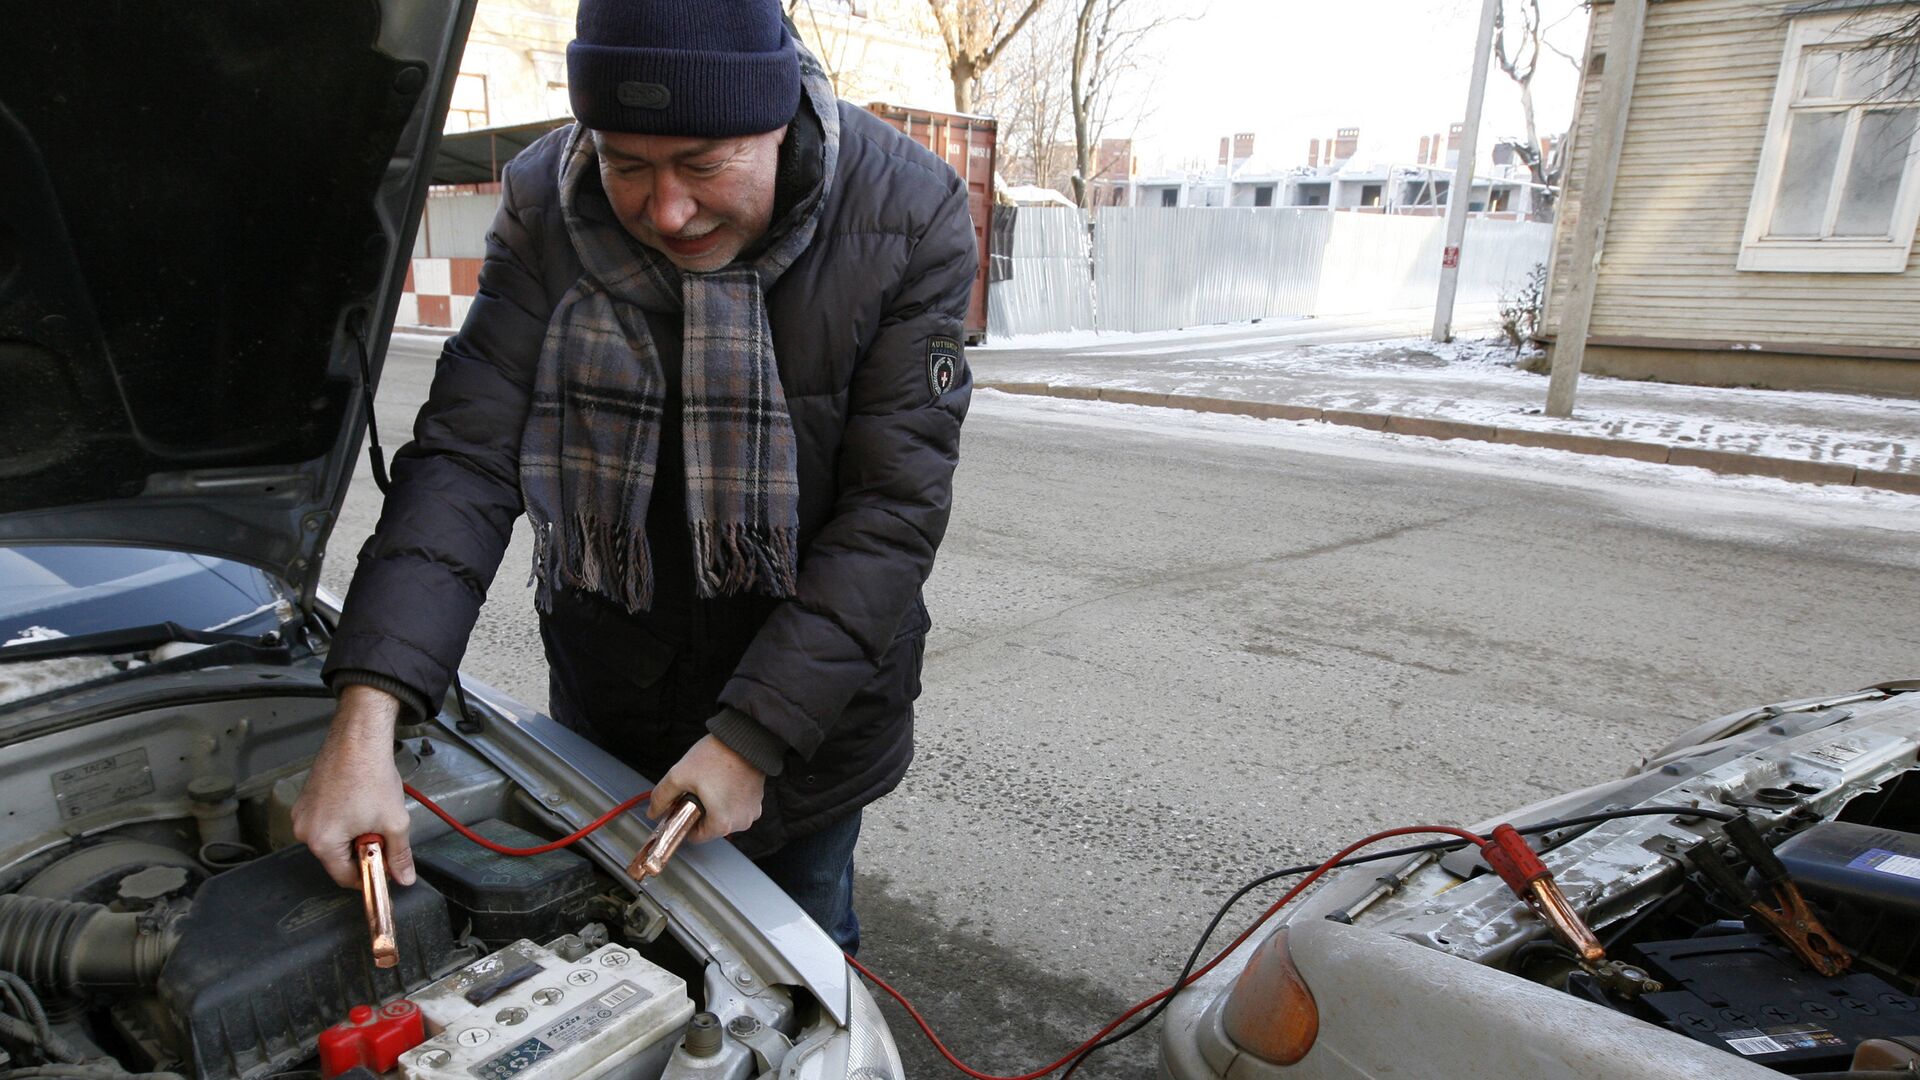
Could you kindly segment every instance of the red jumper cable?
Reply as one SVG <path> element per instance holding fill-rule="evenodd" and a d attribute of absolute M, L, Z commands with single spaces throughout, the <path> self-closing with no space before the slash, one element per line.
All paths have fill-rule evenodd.
<path fill-rule="evenodd" d="M 1479 847 L 1486 861 L 1516 895 L 1527 902 L 1548 925 L 1556 937 L 1588 966 L 1604 958 L 1600 944 L 1553 880 L 1550 873 L 1523 838 L 1510 824 L 1496 826 L 1490 839 L 1461 828 L 1432 825 L 1408 826 L 1378 831 L 1341 849 L 1296 883 L 1211 960 L 1179 982 L 1135 1004 L 1081 1044 L 1046 1066 L 1013 1077 L 980 1072 L 966 1065 L 944 1044 L 924 1017 L 907 998 L 849 954 L 845 961 L 859 974 L 898 1002 L 945 1060 L 973 1080 L 1039 1080 L 1063 1068 L 1136 1015 L 1206 976 L 1282 909 L 1352 854 L 1382 840 L 1411 835 L 1432 834 L 1453 836 Z M 467 839 L 499 854 L 528 857 L 570 846 L 651 797 L 651 790 L 632 796 L 581 828 L 558 840 L 521 849 L 500 844 L 477 834 L 409 784 L 403 790 Z"/>

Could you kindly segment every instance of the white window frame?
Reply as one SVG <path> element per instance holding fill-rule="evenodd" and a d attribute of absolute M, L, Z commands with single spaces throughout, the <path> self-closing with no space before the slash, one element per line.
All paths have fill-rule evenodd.
<path fill-rule="evenodd" d="M 1767 236 L 1784 168 L 1793 103 L 1798 94 L 1804 59 L 1810 49 L 1865 41 L 1899 24 L 1900 17 L 1873 16 L 1856 11 L 1794 18 L 1789 27 L 1737 266 L 1742 271 L 1783 272 L 1895 273 L 1906 270 L 1920 222 L 1920 133 L 1910 146 L 1893 209 L 1890 238 L 1776 238 Z M 1850 159 L 1858 124 L 1857 116 L 1848 126 L 1837 155 L 1843 164 Z M 1840 184 L 1845 170 L 1835 169 L 1834 184 Z"/>

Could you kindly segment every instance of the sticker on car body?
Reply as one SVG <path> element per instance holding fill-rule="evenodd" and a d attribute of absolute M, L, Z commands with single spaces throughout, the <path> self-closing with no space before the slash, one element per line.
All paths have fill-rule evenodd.
<path fill-rule="evenodd" d="M 1844 770 L 1846 766 L 1862 756 L 1866 752 L 1864 747 L 1855 742 L 1845 741 L 1837 741 L 1813 748 L 1796 752 L 1794 756 L 1830 768 Z"/>
<path fill-rule="evenodd" d="M 153 793 L 156 789 L 146 749 L 138 748 L 52 773 L 51 783 L 60 818 L 69 821 L 86 816 L 100 810 Z"/>

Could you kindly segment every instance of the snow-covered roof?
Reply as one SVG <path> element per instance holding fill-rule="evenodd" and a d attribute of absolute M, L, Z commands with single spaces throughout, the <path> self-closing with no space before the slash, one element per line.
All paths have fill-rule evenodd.
<path fill-rule="evenodd" d="M 1013 185 L 1004 188 L 1004 195 L 1017 205 L 1052 205 L 1070 207 L 1076 206 L 1071 199 L 1054 189 L 1032 185 Z"/>

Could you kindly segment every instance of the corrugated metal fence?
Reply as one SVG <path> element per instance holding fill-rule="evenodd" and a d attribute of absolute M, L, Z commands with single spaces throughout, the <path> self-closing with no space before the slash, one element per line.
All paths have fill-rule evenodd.
<path fill-rule="evenodd" d="M 482 258 L 485 254 L 485 238 L 500 201 L 498 194 L 433 195 L 426 202 L 422 226 L 416 234 L 413 258 Z"/>
<path fill-rule="evenodd" d="M 1075 330 L 1150 331 L 1284 315 L 1335 315 L 1432 305 L 1436 293 L 1444 224 L 1440 217 L 1389 216 L 1290 208 L 1102 208 L 1089 229 L 1083 210 L 1040 206 L 1015 210 L 1011 229 L 994 229 L 1006 248 L 1001 264 L 1011 275 L 991 283 L 988 337 Z M 1552 226 L 1539 223 L 1470 218 L 1463 250 L 1459 303 L 1490 302 L 1516 290 L 1533 266 L 1546 261 Z M 461 194 L 431 198 L 414 250 L 415 258 L 479 259 L 499 196 Z"/>
<path fill-rule="evenodd" d="M 1009 252 L 999 253 L 1009 256 L 1013 276 L 990 285 L 988 338 L 1024 333 L 1095 329 L 1089 239 L 1081 210 L 1064 208 L 1019 209 L 1014 219 Z M 1005 208 L 997 208 L 996 215 L 1006 213 Z"/>
<path fill-rule="evenodd" d="M 1064 208 L 1021 208 L 1012 227 L 1011 276 L 992 285 L 990 336 L 1091 328 L 1114 331 L 1150 331 L 1279 315 L 1332 315 L 1432 305 L 1437 287 L 1444 223 L 1441 218 L 1389 216 L 1282 208 L 1103 208 L 1095 218 L 1089 242 L 1083 211 Z M 1459 303 L 1491 302 L 1517 289 L 1535 264 L 1546 262 L 1551 225 L 1470 218 L 1463 252 Z"/>

